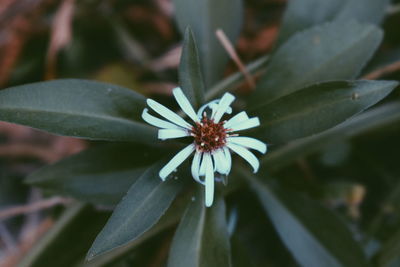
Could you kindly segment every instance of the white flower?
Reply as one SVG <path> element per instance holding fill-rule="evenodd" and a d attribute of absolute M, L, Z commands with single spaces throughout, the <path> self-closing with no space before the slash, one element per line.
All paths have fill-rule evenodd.
<path fill-rule="evenodd" d="M 161 129 L 158 132 L 158 138 L 163 140 L 168 139 L 186 137 L 193 137 L 193 143 L 187 146 L 179 152 L 160 170 L 159 175 L 163 181 L 186 159 L 195 151 L 191 167 L 191 172 L 194 179 L 201 184 L 205 186 L 205 203 L 207 207 L 212 206 L 214 195 L 214 171 L 223 175 L 228 175 L 232 166 L 230 150 L 236 153 L 248 162 L 253 168 L 254 172 L 257 172 L 259 167 L 259 161 L 249 149 L 254 149 L 264 154 L 267 150 L 266 144 L 256 139 L 248 137 L 242 137 L 233 132 L 235 132 L 256 127 L 260 125 L 258 117 L 249 118 L 246 112 L 241 112 L 226 121 L 220 121 L 225 113 L 231 114 L 232 110 L 230 106 L 236 97 L 229 93 L 225 93 L 221 99 L 215 100 L 208 103 L 201 107 L 197 113 L 196 113 L 188 100 L 179 87 L 173 90 L 173 94 L 182 111 L 195 122 L 192 124 L 188 123 L 180 116 L 164 106 L 151 99 L 147 99 L 148 106 L 166 120 L 160 119 L 149 114 L 148 109 L 144 109 L 142 117 L 146 122 Z"/>

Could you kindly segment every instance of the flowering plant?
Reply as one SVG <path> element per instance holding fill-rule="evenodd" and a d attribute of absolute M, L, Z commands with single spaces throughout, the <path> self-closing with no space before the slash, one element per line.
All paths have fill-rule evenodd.
<path fill-rule="evenodd" d="M 310 164 L 326 164 L 320 169 L 339 165 L 342 159 L 350 156 L 349 138 L 386 125 L 396 125 L 400 119 L 400 107 L 396 93 L 397 81 L 377 80 L 376 71 L 361 75 L 365 69 L 375 69 L 373 64 L 365 67 L 377 50 L 384 36 L 380 24 L 390 2 L 386 0 L 350 0 L 293 0 L 288 2 L 274 50 L 244 67 L 228 43 L 237 41 L 241 30 L 243 7 L 242 0 L 174 0 L 176 24 L 184 37 L 178 70 L 179 81 L 164 95 L 126 88 L 109 83 L 77 79 L 60 79 L 14 86 L 0 91 L 0 120 L 36 128 L 53 134 L 89 140 L 91 146 L 87 150 L 35 171 L 27 177 L 26 183 L 40 188 L 47 195 L 61 195 L 76 200 L 61 217 L 40 247 L 60 247 L 58 237 L 68 238 L 88 234 L 87 243 L 74 242 L 80 256 L 65 252 L 66 264 L 72 266 L 158 266 L 181 267 L 220 266 L 250 266 L 253 258 L 256 266 L 356 266 L 367 266 L 378 258 L 384 262 L 389 256 L 382 252 L 381 244 L 371 244 L 363 224 L 348 228 L 358 218 L 364 186 L 346 183 L 350 195 L 329 198 L 323 194 L 325 186 L 334 191 L 325 179 L 326 171 L 316 180 L 307 159 L 322 151 L 323 155 Z M 58 266 L 59 262 L 44 249 L 26 256 L 26 266 Z M 225 76 L 230 53 L 242 71 Z M 336 203 L 344 203 L 353 217 L 343 220 L 336 215 L 338 211 Z M 153 265 L 147 263 L 149 247 L 160 252 L 160 263 Z M 117 31 L 127 41 L 126 32 L 117 27 Z M 267 242 L 260 254 L 258 244 Z M 218 39 L 216 31 L 227 35 Z M 384 104 L 370 108 L 384 99 Z M 131 48 L 138 44 L 129 42 Z"/>

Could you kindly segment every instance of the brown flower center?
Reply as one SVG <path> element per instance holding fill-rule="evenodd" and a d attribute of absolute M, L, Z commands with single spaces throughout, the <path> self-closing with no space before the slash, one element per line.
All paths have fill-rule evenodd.
<path fill-rule="evenodd" d="M 219 148 L 223 147 L 226 143 L 227 131 L 224 127 L 224 122 L 215 123 L 214 120 L 210 119 L 205 116 L 204 115 L 200 123 L 196 123 L 196 125 L 192 127 L 191 135 L 194 137 L 194 140 L 197 150 L 203 152 L 211 152 Z"/>

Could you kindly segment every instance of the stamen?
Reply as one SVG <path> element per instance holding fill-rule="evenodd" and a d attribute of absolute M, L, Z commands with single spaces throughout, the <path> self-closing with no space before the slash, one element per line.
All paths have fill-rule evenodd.
<path fill-rule="evenodd" d="M 226 143 L 227 132 L 223 125 L 224 122 L 215 123 L 213 119 L 208 119 L 204 111 L 203 117 L 200 122 L 196 123 L 196 125 L 192 127 L 191 134 L 194 138 L 194 140 L 197 150 L 204 152 L 212 152 L 224 146 Z"/>

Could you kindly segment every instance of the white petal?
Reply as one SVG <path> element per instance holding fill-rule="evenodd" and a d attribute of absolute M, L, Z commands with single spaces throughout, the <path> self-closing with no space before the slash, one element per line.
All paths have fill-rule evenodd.
<path fill-rule="evenodd" d="M 194 179 L 201 184 L 205 185 L 205 182 L 200 179 L 200 166 L 202 155 L 202 153 L 200 152 L 195 152 L 195 154 L 192 163 L 191 168 L 191 172 Z"/>
<path fill-rule="evenodd" d="M 223 149 L 226 161 L 226 163 L 227 167 L 226 165 L 227 170 L 226 175 L 228 175 L 231 169 L 232 164 L 232 160 L 230 152 L 228 148 L 226 147 L 223 148 Z"/>
<path fill-rule="evenodd" d="M 200 164 L 199 175 L 201 176 L 205 176 L 206 172 L 206 161 L 204 159 L 204 152 L 203 154 L 203 158 Z"/>
<path fill-rule="evenodd" d="M 198 122 L 199 122 L 199 118 L 196 114 L 192 106 L 189 101 L 183 93 L 181 89 L 182 88 L 176 87 L 178 88 L 173 89 L 173 94 L 177 102 L 181 108 L 183 112 L 185 112 L 193 121 Z"/>
<path fill-rule="evenodd" d="M 164 181 L 168 176 L 171 173 L 180 165 L 181 165 L 184 160 L 189 157 L 191 153 L 195 150 L 195 146 L 192 144 L 183 149 L 179 152 L 162 168 L 159 173 L 160 178 Z"/>
<path fill-rule="evenodd" d="M 259 161 L 250 151 L 245 148 L 241 146 L 236 145 L 232 143 L 227 143 L 227 146 L 236 153 L 248 162 L 253 168 L 255 173 L 258 171 L 259 167 Z"/>
<path fill-rule="evenodd" d="M 260 121 L 259 121 L 258 117 L 254 117 L 254 118 L 249 119 L 245 121 L 238 123 L 233 126 L 230 127 L 231 131 L 237 131 L 244 130 L 256 127 L 260 125 Z"/>
<path fill-rule="evenodd" d="M 216 103 L 220 100 L 218 99 L 211 101 L 207 103 L 200 107 L 197 113 L 197 115 L 200 119 L 203 115 L 204 110 L 208 107 L 211 108 L 213 108 L 211 107 L 216 104 L 213 103 Z"/>
<path fill-rule="evenodd" d="M 151 99 L 147 99 L 147 104 L 156 112 L 161 116 L 174 123 L 180 126 L 185 128 L 190 129 L 193 127 L 182 118 L 178 115 L 169 109 L 155 101 Z"/>
<path fill-rule="evenodd" d="M 214 197 L 214 167 L 209 153 L 205 153 L 204 155 L 204 159 L 206 167 L 205 189 L 205 204 L 208 208 L 212 205 Z"/>
<path fill-rule="evenodd" d="M 186 129 L 182 129 L 182 128 L 180 129 L 162 129 L 158 131 L 158 138 L 162 140 L 170 139 L 175 138 L 185 137 L 190 135 Z"/>
<path fill-rule="evenodd" d="M 248 120 L 249 118 L 246 112 L 243 111 L 237 114 L 233 117 L 228 120 L 224 125 L 225 128 L 230 128 L 230 127 L 235 125 L 235 124 Z"/>
<path fill-rule="evenodd" d="M 181 129 L 183 128 L 179 126 L 169 122 L 163 120 L 153 116 L 148 113 L 148 109 L 146 107 L 143 111 L 142 116 L 143 120 L 152 125 L 159 128 L 179 129 Z"/>
<path fill-rule="evenodd" d="M 215 115 L 213 116 L 212 117 L 216 123 L 218 123 L 224 114 L 229 109 L 230 105 L 234 100 L 235 98 L 232 94 L 228 93 L 225 93 L 219 102 L 217 110 L 215 111 Z"/>
<path fill-rule="evenodd" d="M 239 145 L 256 150 L 260 152 L 261 153 L 265 154 L 267 150 L 267 145 L 264 143 L 254 138 L 248 137 L 243 137 L 239 136 L 241 137 L 231 137 L 227 138 L 227 141 L 235 144 Z"/>
<path fill-rule="evenodd" d="M 228 168 L 225 155 L 222 149 L 219 149 L 213 153 L 214 162 L 216 166 L 216 170 L 220 173 L 223 174 L 227 174 Z"/>

